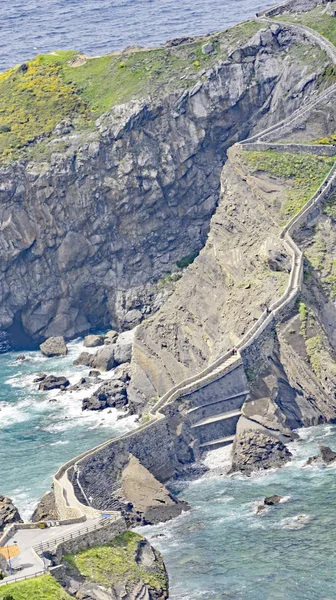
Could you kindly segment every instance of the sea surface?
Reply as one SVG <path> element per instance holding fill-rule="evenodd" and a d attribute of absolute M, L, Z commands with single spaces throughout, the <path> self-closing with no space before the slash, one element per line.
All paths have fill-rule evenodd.
<path fill-rule="evenodd" d="M 82 399 L 92 394 L 98 386 L 93 386 L 90 390 L 70 391 L 52 390 L 48 392 L 38 391 L 38 383 L 33 381 L 39 372 L 67 376 L 72 384 L 76 384 L 83 376 L 87 376 L 89 369 L 85 367 L 75 367 L 71 364 L 81 351 L 91 351 L 83 346 L 82 340 L 77 340 L 68 344 L 69 352 L 66 357 L 52 359 L 44 357 L 39 351 L 29 351 L 24 353 L 26 360 L 17 362 L 18 352 L 10 352 L 0 355 L 0 494 L 9 495 L 18 507 L 23 518 L 28 519 L 43 492 L 50 490 L 52 476 L 63 463 L 72 458 L 108 439 L 135 427 L 134 416 L 118 420 L 118 411 L 112 408 L 104 411 L 81 411 Z M 110 377 L 111 373 L 104 375 Z"/>
<path fill-rule="evenodd" d="M 281 469 L 250 477 L 221 475 L 228 462 L 227 450 L 218 450 L 208 454 L 207 463 L 213 469 L 204 478 L 175 489 L 180 491 L 180 498 L 189 502 L 193 510 L 166 524 L 139 529 L 163 555 L 170 579 L 170 600 L 336 600 L 335 558 L 336 552 L 336 467 L 303 467 L 308 457 L 318 454 L 318 444 L 325 444 L 336 450 L 336 426 L 323 425 L 298 431 L 302 440 L 289 445 L 294 460 Z M 262 514 L 256 515 L 256 507 L 262 503 L 264 498 L 274 494 L 283 496 L 283 502 Z"/>
<path fill-rule="evenodd" d="M 189 35 L 204 34 L 224 29 L 252 17 L 259 10 L 275 3 L 268 0 L 24 0 L 0 0 L 0 71 L 30 59 L 37 54 L 59 49 L 74 49 L 93 56 L 105 54 L 131 45 L 152 46 L 159 45 L 173 38 Z"/>

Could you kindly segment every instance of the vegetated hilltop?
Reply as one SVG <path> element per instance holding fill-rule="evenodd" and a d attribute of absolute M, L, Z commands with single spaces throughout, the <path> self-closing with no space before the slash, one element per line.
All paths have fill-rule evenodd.
<path fill-rule="evenodd" d="M 73 52 L 56 52 L 36 59 L 2 74 L 0 84 L 1 224 L 0 328 L 12 332 L 19 342 L 36 341 L 51 335 L 74 336 L 99 326 L 131 327 L 161 305 L 185 267 L 204 245 L 209 229 L 210 220 L 219 200 L 220 175 L 228 149 L 236 140 L 246 138 L 255 127 L 263 127 L 289 114 L 313 93 L 323 90 L 334 79 L 327 54 L 305 34 L 290 26 L 249 22 L 217 35 L 159 49 L 143 50 L 130 49 L 120 54 L 89 59 Z"/>

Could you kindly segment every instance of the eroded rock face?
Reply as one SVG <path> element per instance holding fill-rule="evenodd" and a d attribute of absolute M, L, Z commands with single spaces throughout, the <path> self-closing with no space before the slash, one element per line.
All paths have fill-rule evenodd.
<path fill-rule="evenodd" d="M 128 406 L 128 398 L 127 391 L 130 380 L 130 363 L 118 366 L 110 380 L 104 382 L 94 393 L 91 397 L 83 399 L 82 406 L 82 410 L 100 410 L 112 407 L 119 409 Z"/>
<path fill-rule="evenodd" d="M 190 508 L 186 502 L 176 500 L 169 492 L 166 487 L 155 478 L 140 462 L 136 457 L 130 456 L 129 462 L 122 472 L 121 487 L 121 493 L 125 501 L 132 506 L 131 512 L 135 518 L 140 519 L 142 524 L 154 524 L 167 521 L 179 515 L 182 511 Z"/>
<path fill-rule="evenodd" d="M 248 430 L 236 435 L 233 446 L 232 455 L 232 465 L 231 472 L 239 471 L 246 475 L 250 475 L 254 471 L 263 470 L 274 467 L 280 467 L 290 460 L 291 454 L 284 444 L 275 438 L 258 431 L 248 431 Z"/>
<path fill-rule="evenodd" d="M 5 496 L 0 494 L 0 532 L 3 531 L 6 526 L 15 523 L 21 523 L 23 522 L 20 516 L 18 509 L 14 505 L 11 499 Z"/>
<path fill-rule="evenodd" d="M 1 169 L 0 218 L 2 224 L 0 240 L 1 269 L 0 284 L 0 329 L 9 330 L 15 319 L 34 340 L 57 335 L 75 336 L 93 329 L 111 324 L 119 329 L 133 327 L 154 307 L 160 306 L 160 293 L 154 281 L 171 271 L 177 261 L 202 247 L 208 233 L 210 218 L 218 202 L 220 173 L 226 157 L 226 150 L 235 140 L 245 138 L 264 113 L 265 125 L 278 120 L 298 106 L 314 89 L 315 81 L 310 72 L 302 78 L 302 66 L 296 56 L 290 59 L 290 49 L 303 40 L 285 25 L 273 31 L 266 28 L 240 50 L 219 63 L 189 90 L 159 96 L 153 100 L 147 98 L 117 107 L 100 119 L 97 133 L 69 134 L 76 149 L 53 155 L 51 161 L 40 164 L 13 163 Z M 10 291 L 15 284 L 15 295 Z"/>
<path fill-rule="evenodd" d="M 40 349 L 43 354 L 48 357 L 54 357 L 63 356 L 67 354 L 68 350 L 63 336 L 59 336 L 55 337 L 50 337 L 44 342 L 40 345 Z"/>
<path fill-rule="evenodd" d="M 46 492 L 42 497 L 40 501 L 35 509 L 31 518 L 32 522 L 46 521 L 53 520 L 57 520 L 59 517 L 56 507 L 55 502 L 55 497 L 53 492 Z"/>

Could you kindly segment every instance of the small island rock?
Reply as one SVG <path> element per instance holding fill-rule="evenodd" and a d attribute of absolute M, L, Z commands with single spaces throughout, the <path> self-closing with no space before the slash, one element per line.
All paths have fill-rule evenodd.
<path fill-rule="evenodd" d="M 58 389 L 63 388 L 63 389 L 69 386 L 70 384 L 69 380 L 65 377 L 61 376 L 50 375 L 46 377 L 39 383 L 39 388 L 37 389 L 44 391 L 48 391 L 54 389 Z"/>
<path fill-rule="evenodd" d="M 291 454 L 285 445 L 279 440 L 262 432 L 254 430 L 245 430 L 237 434 L 233 445 L 233 455 L 231 473 L 239 471 L 249 476 L 254 471 L 267 469 L 273 467 L 280 467 L 290 460 Z"/>

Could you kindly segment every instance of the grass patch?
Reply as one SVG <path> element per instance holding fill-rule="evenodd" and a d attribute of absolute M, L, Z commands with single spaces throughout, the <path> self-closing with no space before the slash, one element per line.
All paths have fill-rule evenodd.
<path fill-rule="evenodd" d="M 334 164 L 336 157 L 324 157 L 307 154 L 294 154 L 286 152 L 282 153 L 270 150 L 264 152 L 248 151 L 243 151 L 243 158 L 252 166 L 254 171 L 262 171 L 285 180 L 290 184 L 291 188 L 288 192 L 287 199 L 283 204 L 281 210 L 281 215 L 287 218 L 291 217 L 297 213 L 313 195 L 321 184 Z"/>
<path fill-rule="evenodd" d="M 301 323 L 300 330 L 301 335 L 305 338 L 306 338 L 307 333 L 308 315 L 308 311 L 307 307 L 304 303 L 300 301 L 298 308 L 299 315 Z"/>
<path fill-rule="evenodd" d="M 306 350 L 310 363 L 315 374 L 318 376 L 320 375 L 321 367 L 321 355 L 323 351 L 323 345 L 322 340 L 320 336 L 315 336 L 305 341 Z"/>
<path fill-rule="evenodd" d="M 65 556 L 63 560 L 73 567 L 74 567 L 85 577 L 98 584 L 109 587 L 115 583 L 122 582 L 125 584 L 132 584 L 140 580 L 154 589 L 159 589 L 166 588 L 166 581 L 163 562 L 161 561 L 157 572 L 148 571 L 138 565 L 135 560 L 136 555 L 139 547 L 139 543 L 143 540 L 142 536 L 130 531 L 126 532 L 118 536 L 109 544 L 102 546 L 98 546 L 79 552 L 78 554 Z"/>
<path fill-rule="evenodd" d="M 6 596 L 11 596 L 15 600 L 71 600 L 71 598 L 52 576 L 48 575 L 42 575 L 44 576 L 34 578 L 24 581 L 7 585 L 7 586 L 0 587 L 0 600 L 5 600 Z"/>

